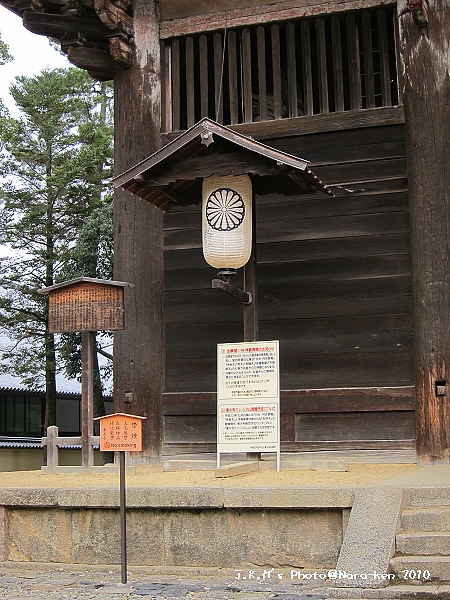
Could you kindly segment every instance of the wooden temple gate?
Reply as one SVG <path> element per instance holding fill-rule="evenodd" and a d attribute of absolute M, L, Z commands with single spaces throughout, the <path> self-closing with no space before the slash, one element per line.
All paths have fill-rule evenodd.
<path fill-rule="evenodd" d="M 450 440 L 450 398 L 448 366 L 450 358 L 449 197 L 448 142 L 449 137 L 448 9 L 444 0 L 401 0 L 397 3 L 376 0 L 332 2 L 238 0 L 192 1 L 106 0 L 60 2 L 0 0 L 1 4 L 21 15 L 27 29 L 59 39 L 70 60 L 99 79 L 115 79 L 116 174 L 124 172 L 205 116 L 285 152 L 310 160 L 315 173 L 335 191 L 335 199 L 315 195 L 258 197 L 256 201 L 260 339 L 280 339 L 281 373 L 282 450 L 417 448 L 420 464 L 448 464 Z M 143 460 L 158 460 L 163 452 L 215 450 L 215 344 L 242 340 L 242 309 L 210 288 L 213 271 L 202 258 L 200 209 L 195 204 L 164 213 L 120 188 L 116 193 L 115 234 L 116 279 L 134 282 L 135 288 L 126 291 L 127 329 L 115 335 L 115 398 L 117 411 L 145 415 Z"/>

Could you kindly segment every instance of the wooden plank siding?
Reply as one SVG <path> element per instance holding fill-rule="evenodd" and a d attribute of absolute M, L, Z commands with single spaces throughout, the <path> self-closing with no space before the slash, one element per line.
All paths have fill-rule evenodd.
<path fill-rule="evenodd" d="M 320 195 L 290 196 L 270 195 L 256 198 L 260 339 L 280 339 L 282 449 L 376 448 L 413 447 L 414 415 L 411 313 L 411 290 L 404 124 L 394 124 L 267 139 L 267 144 L 312 161 L 312 168 L 336 191 L 335 199 Z M 165 215 L 166 378 L 164 399 L 165 452 L 214 450 L 215 428 L 216 344 L 243 340 L 242 305 L 210 288 L 216 272 L 203 260 L 201 244 L 201 211 L 198 205 L 173 210 Z M 243 286 L 241 272 L 233 283 Z"/>
<path fill-rule="evenodd" d="M 283 451 L 294 451 L 344 449 L 348 450 L 361 449 L 411 449 L 415 446 L 410 432 L 414 430 L 414 388 L 409 386 L 393 388 L 286 390 L 281 391 L 281 447 Z M 173 454 L 180 452 L 215 452 L 216 418 L 216 393 L 164 393 L 165 435 L 165 454 Z"/>

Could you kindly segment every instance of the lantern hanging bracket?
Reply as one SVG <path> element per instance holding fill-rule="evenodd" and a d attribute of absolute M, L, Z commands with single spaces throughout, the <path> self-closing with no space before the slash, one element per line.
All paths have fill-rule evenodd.
<path fill-rule="evenodd" d="M 217 289 L 234 297 L 239 300 L 248 305 L 252 303 L 253 299 L 252 294 L 234 286 L 229 283 L 224 281 L 220 279 L 212 279 L 212 288 Z"/>

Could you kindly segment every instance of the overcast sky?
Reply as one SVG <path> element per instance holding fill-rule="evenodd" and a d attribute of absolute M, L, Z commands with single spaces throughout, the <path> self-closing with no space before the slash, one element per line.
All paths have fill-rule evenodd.
<path fill-rule="evenodd" d="M 0 96 L 10 111 L 14 111 L 14 104 L 9 92 L 9 86 L 17 75 L 31 75 L 36 74 L 46 67 L 70 67 L 68 60 L 50 45 L 46 37 L 37 35 L 29 32 L 23 27 L 21 18 L 0 5 L 0 35 L 3 41 L 9 46 L 9 50 L 14 60 L 0 67 Z"/>
<path fill-rule="evenodd" d="M 13 116 L 17 116 L 12 98 L 9 93 L 9 87 L 17 75 L 25 75 L 30 76 L 38 73 L 46 67 L 54 68 L 71 66 L 68 60 L 50 45 L 46 37 L 37 35 L 29 32 L 23 27 L 21 18 L 0 5 L 0 37 L 9 47 L 9 53 L 13 56 L 14 60 L 0 67 L 0 97 L 8 108 Z M 80 386 L 78 382 L 58 377 L 58 390 L 63 391 L 79 391 Z M 0 387 L 23 387 L 19 379 L 11 375 L 0 375 Z M 0 336 L 0 345 L 7 343 L 7 339 Z"/>

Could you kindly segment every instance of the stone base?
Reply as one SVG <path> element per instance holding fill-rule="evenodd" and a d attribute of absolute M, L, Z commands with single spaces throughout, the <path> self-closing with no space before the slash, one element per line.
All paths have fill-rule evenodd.
<path fill-rule="evenodd" d="M 179 488 L 132 488 L 127 491 L 127 527 L 128 559 L 129 565 L 205 567 L 241 569 L 257 565 L 282 568 L 328 570 L 336 565 L 343 538 L 343 512 L 347 512 L 353 500 L 352 491 L 340 488 L 327 490 L 280 488 L 255 489 L 227 488 Z M 120 564 L 120 525 L 118 505 L 119 490 L 109 488 L 93 490 L 74 489 L 0 489 L 0 503 L 3 507 L 3 543 L 0 547 L 5 561 L 64 563 L 69 564 L 89 563 L 93 565 Z"/>

